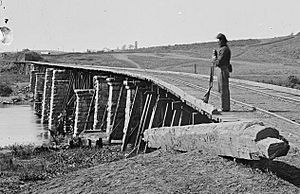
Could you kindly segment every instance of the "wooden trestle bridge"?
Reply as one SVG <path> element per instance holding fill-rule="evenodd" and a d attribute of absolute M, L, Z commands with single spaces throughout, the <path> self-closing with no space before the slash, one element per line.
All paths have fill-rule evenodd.
<path fill-rule="evenodd" d="M 282 135 L 281 131 L 269 126 L 265 126 L 260 113 L 283 120 L 292 125 L 298 125 L 297 114 L 288 118 L 266 111 L 262 108 L 238 100 L 238 94 L 251 95 L 244 92 L 254 92 L 261 90 L 268 96 L 269 92 L 261 88 L 263 84 L 255 84 L 251 82 L 233 80 L 230 87 L 248 88 L 243 92 L 236 92 L 232 89 L 232 96 L 237 97 L 232 99 L 232 112 L 215 114 L 216 108 L 220 107 L 218 96 L 212 92 L 210 103 L 204 103 L 202 98 L 208 84 L 207 77 L 195 74 L 128 68 L 116 68 L 104 66 L 46 63 L 38 62 L 26 62 L 17 64 L 23 67 L 24 72 L 30 73 L 31 90 L 34 94 L 34 106 L 36 111 L 41 117 L 42 122 L 48 125 L 49 131 L 56 132 L 61 117 L 65 118 L 64 125 L 72 126 L 71 130 L 74 137 L 82 137 L 87 139 L 91 145 L 101 138 L 107 144 L 115 142 L 122 142 L 122 151 L 127 150 L 127 145 L 131 144 L 132 154 L 136 154 L 148 147 L 173 149 L 183 151 L 187 151 L 207 146 L 217 154 L 247 159 L 257 159 L 262 157 L 270 159 L 288 154 L 289 143 Z M 285 100 L 296 98 L 287 96 L 289 92 L 285 92 Z M 292 134 L 298 137 L 296 133 Z"/>

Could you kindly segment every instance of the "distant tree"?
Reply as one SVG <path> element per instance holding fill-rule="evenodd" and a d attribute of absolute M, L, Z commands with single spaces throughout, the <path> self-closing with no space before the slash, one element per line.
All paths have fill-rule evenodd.
<path fill-rule="evenodd" d="M 37 52 L 29 51 L 30 52 L 25 52 L 24 56 L 25 54 L 25 60 L 28 61 L 43 61 L 43 57 L 39 54 Z"/>
<path fill-rule="evenodd" d="M 13 91 L 11 88 L 11 87 L 4 83 L 0 83 L 0 96 L 6 97 L 10 95 Z"/>
<path fill-rule="evenodd" d="M 26 48 L 27 49 L 22 49 L 22 52 L 29 52 L 30 50 Z"/>
<path fill-rule="evenodd" d="M 135 46 L 131 44 L 128 46 L 128 49 L 135 49 Z"/>
<path fill-rule="evenodd" d="M 126 44 L 124 44 L 121 48 L 122 50 L 126 50 Z"/>

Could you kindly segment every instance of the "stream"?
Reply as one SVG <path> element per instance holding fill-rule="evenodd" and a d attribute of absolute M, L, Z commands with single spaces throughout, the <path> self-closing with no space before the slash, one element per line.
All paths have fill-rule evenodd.
<path fill-rule="evenodd" d="M 19 145 L 21 144 L 25 145 L 26 144 L 30 144 L 41 145 L 48 142 L 50 137 L 49 133 L 46 126 L 42 124 L 39 117 L 35 114 L 32 105 L 10 105 L 0 104 L 0 147 L 17 144 Z"/>

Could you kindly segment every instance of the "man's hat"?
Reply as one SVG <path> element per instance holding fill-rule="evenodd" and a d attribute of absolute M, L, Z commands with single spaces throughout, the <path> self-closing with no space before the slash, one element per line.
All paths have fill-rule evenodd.
<path fill-rule="evenodd" d="M 226 41 L 227 42 L 226 36 L 224 34 L 220 33 L 219 33 L 216 38 L 220 40 Z"/>

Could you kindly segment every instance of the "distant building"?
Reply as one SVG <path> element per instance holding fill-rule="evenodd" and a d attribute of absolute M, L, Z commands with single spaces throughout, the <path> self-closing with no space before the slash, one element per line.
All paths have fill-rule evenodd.
<path fill-rule="evenodd" d="M 48 51 L 41 51 L 40 53 L 43 55 L 49 55 L 52 54 Z"/>
<path fill-rule="evenodd" d="M 114 50 L 107 48 L 103 48 L 103 52 L 112 52 Z"/>
<path fill-rule="evenodd" d="M 138 49 L 138 43 L 139 42 L 135 41 L 135 49 Z"/>

